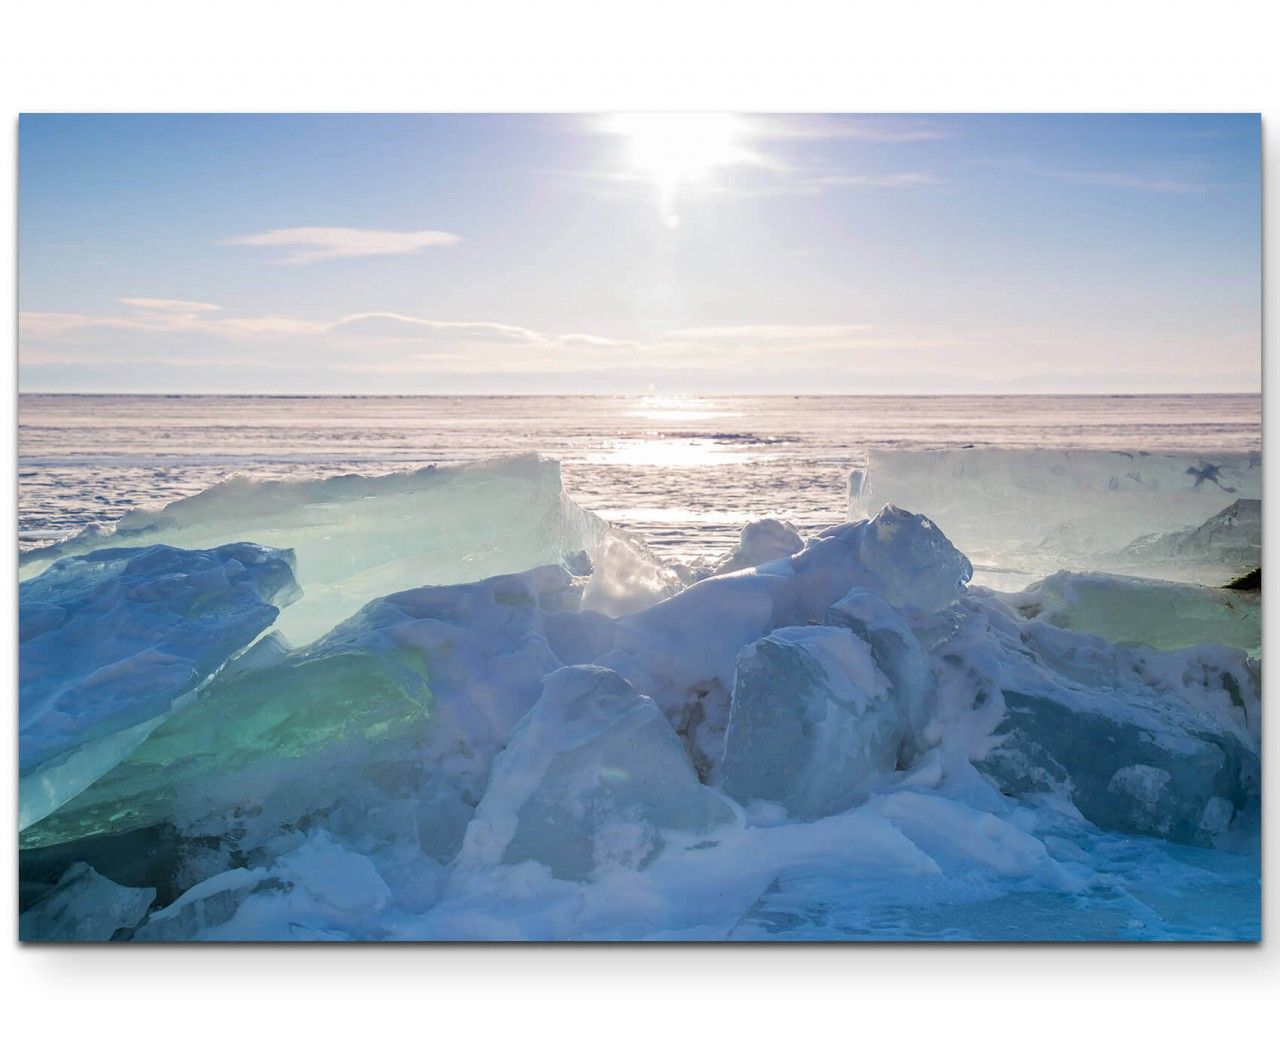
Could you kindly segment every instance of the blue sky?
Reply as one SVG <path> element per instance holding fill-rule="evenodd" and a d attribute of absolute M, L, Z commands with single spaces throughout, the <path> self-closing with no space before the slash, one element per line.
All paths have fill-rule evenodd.
<path fill-rule="evenodd" d="M 21 118 L 19 137 L 19 380 L 22 391 L 394 392 L 687 392 L 1254 391 L 1260 387 L 1260 124 L 1257 116 L 587 116 L 35 116 Z"/>

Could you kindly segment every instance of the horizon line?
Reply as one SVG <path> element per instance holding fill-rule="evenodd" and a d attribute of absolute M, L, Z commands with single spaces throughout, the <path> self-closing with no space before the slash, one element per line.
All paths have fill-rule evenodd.
<path fill-rule="evenodd" d="M 394 399 L 432 398 L 554 398 L 577 397 L 618 398 L 672 397 L 699 398 L 734 398 L 753 397 L 776 398 L 892 398 L 911 397 L 934 398 L 1008 397 L 1123 398 L 1151 397 L 1262 396 L 1262 389 L 1197 391 L 1183 389 L 1147 391 L 1120 390 L 1112 391 L 932 391 L 821 392 L 807 391 L 786 392 L 714 391 L 567 391 L 559 392 L 477 391 L 401 393 L 383 392 L 348 393 L 317 391 L 308 392 L 146 391 L 107 390 L 101 391 L 47 390 L 17 391 L 18 396 L 200 398 L 214 397 L 233 398 L 371 398 Z"/>

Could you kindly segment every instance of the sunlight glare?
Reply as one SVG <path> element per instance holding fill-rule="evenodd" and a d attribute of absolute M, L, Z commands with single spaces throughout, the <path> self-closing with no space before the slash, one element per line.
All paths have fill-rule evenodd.
<path fill-rule="evenodd" d="M 679 187 L 702 182 L 717 168 L 752 160 L 752 156 L 744 145 L 745 126 L 741 118 L 734 114 L 718 113 L 633 113 L 614 115 L 609 121 L 610 130 L 628 139 L 629 159 L 633 168 L 651 178 L 658 189 L 666 222 L 674 228 L 680 221 L 674 210 L 674 196 Z"/>

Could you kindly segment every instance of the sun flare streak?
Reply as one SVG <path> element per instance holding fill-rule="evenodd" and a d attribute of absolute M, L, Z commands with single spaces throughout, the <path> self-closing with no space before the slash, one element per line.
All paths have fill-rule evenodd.
<path fill-rule="evenodd" d="M 675 211 L 675 198 L 679 188 L 704 182 L 717 168 L 753 161 L 753 156 L 745 145 L 746 125 L 737 115 L 720 113 L 632 113 L 615 115 L 609 119 L 608 129 L 628 140 L 628 161 L 632 168 L 652 180 L 658 192 L 665 222 L 672 227 L 678 226 L 679 218 Z"/>

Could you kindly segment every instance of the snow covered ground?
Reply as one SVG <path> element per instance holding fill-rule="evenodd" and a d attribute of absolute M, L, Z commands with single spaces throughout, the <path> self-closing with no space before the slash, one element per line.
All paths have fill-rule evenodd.
<path fill-rule="evenodd" d="M 938 465 L 922 454 L 872 462 L 851 483 L 849 520 L 818 530 L 773 519 L 752 524 L 716 559 L 667 560 L 568 499 L 556 463 L 528 455 L 382 476 L 230 483 L 25 554 L 21 592 L 22 937 L 39 940 L 1098 940 L 1259 939 L 1260 651 L 1256 600 L 1214 587 L 1250 554 L 1257 517 L 1233 502 L 1257 498 L 1257 463 L 1160 456 L 1125 476 L 1112 455 L 957 453 Z M 962 536 L 1008 576 L 978 586 Z M 1117 576 L 1110 555 L 1128 552 L 1130 574 Z"/>

